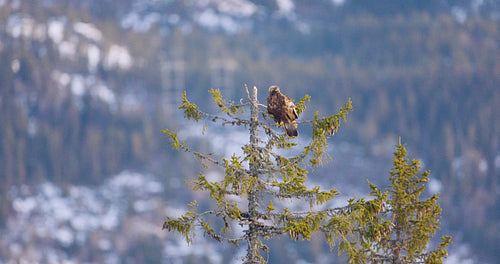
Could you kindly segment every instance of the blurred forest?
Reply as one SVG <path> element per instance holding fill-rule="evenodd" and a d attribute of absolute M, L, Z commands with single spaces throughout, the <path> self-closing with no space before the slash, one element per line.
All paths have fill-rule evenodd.
<path fill-rule="evenodd" d="M 196 166 L 174 166 L 180 162 L 193 163 L 172 151 L 159 130 L 180 125 L 174 109 L 181 90 L 186 90 L 191 100 L 210 110 L 210 105 L 204 105 L 207 89 L 217 88 L 236 101 L 243 96 L 243 84 L 259 86 L 262 103 L 269 85 L 276 84 L 294 99 L 308 94 L 313 98 L 303 118 L 311 117 L 316 110 L 326 114 L 333 113 L 348 97 L 352 98 L 355 110 L 338 137 L 367 146 L 400 136 L 442 183 L 441 198 L 444 219 L 450 230 L 460 230 L 477 253 L 490 259 L 499 258 L 500 230 L 500 10 L 497 1 L 485 1 L 481 8 L 472 6 L 475 1 L 458 1 L 454 6 L 446 1 L 348 1 L 338 7 L 322 1 L 312 5 L 306 0 L 295 2 L 296 16 L 308 23 L 299 27 L 291 17 L 259 16 L 253 25 L 231 33 L 187 23 L 183 15 L 191 11 L 180 1 L 167 1 L 162 5 L 149 5 L 140 12 L 176 12 L 180 16 L 177 26 L 167 25 L 161 20 L 146 30 L 130 30 L 120 25 L 121 18 L 134 6 L 128 1 L 22 1 L 13 9 L 10 0 L 0 8 L 0 179 L 0 225 L 12 211 L 6 199 L 11 186 L 37 183 L 48 180 L 62 186 L 73 183 L 95 185 L 123 169 L 143 170 L 163 175 L 165 169 L 181 178 L 197 174 Z M 54 18 L 63 18 L 65 26 L 80 21 L 94 24 L 102 32 L 103 40 L 84 38 L 68 26 L 64 30 L 62 43 L 48 36 L 35 38 L 23 31 L 17 36 L 7 27 L 27 15 L 36 23 L 47 25 Z M 98 46 L 102 58 L 115 42 L 127 47 L 134 61 L 130 67 L 111 67 L 102 59 L 93 67 L 89 67 L 88 46 Z M 75 55 L 66 57 L 60 50 L 64 40 L 75 44 Z M 103 100 L 92 90 L 104 85 L 112 94 L 110 101 Z M 264 1 L 249 1 L 273 11 L 277 7 Z M 78 93 L 78 77 L 87 88 Z"/>

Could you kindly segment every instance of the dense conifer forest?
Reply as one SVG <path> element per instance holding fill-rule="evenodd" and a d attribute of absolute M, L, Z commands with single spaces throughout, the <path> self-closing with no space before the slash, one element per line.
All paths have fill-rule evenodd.
<path fill-rule="evenodd" d="M 243 85 L 256 86 L 263 90 L 276 83 L 296 100 L 308 93 L 314 100 L 303 116 L 310 119 L 316 110 L 330 113 L 350 97 L 355 109 L 339 136 L 341 140 L 355 142 L 371 152 L 374 144 L 390 141 L 393 147 L 399 135 L 442 185 L 440 200 L 446 229 L 463 234 L 463 241 L 472 244 L 476 253 L 486 259 L 497 259 L 500 239 L 500 9 L 496 1 L 419 1 L 379 1 L 348 0 L 338 5 L 323 0 L 311 6 L 308 1 L 294 1 L 294 14 L 279 12 L 280 6 L 272 1 L 247 1 L 260 10 L 250 17 L 236 17 L 237 30 L 208 27 L 190 20 L 190 12 L 200 11 L 181 1 L 131 1 L 0 1 L 0 120 L 0 226 L 13 211 L 8 199 L 10 187 L 50 181 L 60 186 L 72 184 L 96 185 L 125 169 L 151 172 L 165 178 L 175 175 L 181 179 L 197 174 L 196 162 L 171 150 L 160 130 L 183 125 L 175 111 L 182 90 L 186 90 L 190 98 L 208 109 L 212 106 L 204 98 L 209 88 L 219 88 L 225 96 L 237 101 L 241 97 Z M 148 13 L 161 14 L 149 27 L 138 29 L 126 24 L 132 10 L 144 21 Z M 115 58 L 112 54 L 119 48 L 125 49 L 130 61 Z M 82 33 L 82 24 L 91 25 L 101 34 Z M 260 102 L 266 101 L 262 92 Z"/>

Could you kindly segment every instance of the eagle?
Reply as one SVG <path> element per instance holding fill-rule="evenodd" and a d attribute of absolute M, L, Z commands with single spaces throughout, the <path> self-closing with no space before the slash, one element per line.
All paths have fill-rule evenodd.
<path fill-rule="evenodd" d="M 279 86 L 271 86 L 269 89 L 269 95 L 267 99 L 267 110 L 269 114 L 273 117 L 274 121 L 279 124 L 283 123 L 286 132 L 288 136 L 292 137 L 296 137 L 298 135 L 297 128 L 297 123 L 293 122 L 299 117 L 296 111 L 296 107 L 292 100 L 288 96 L 281 93 Z"/>

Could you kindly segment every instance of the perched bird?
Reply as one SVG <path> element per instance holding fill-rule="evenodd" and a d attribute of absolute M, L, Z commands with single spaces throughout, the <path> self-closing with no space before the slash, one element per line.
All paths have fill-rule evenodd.
<path fill-rule="evenodd" d="M 296 111 L 296 107 L 292 100 L 288 96 L 281 93 L 278 86 L 271 86 L 269 89 L 269 95 L 267 99 L 267 110 L 269 114 L 273 117 L 274 121 L 279 124 L 283 123 L 286 132 L 288 136 L 293 137 L 298 136 L 297 127 L 297 123 L 293 122 L 299 117 Z"/>

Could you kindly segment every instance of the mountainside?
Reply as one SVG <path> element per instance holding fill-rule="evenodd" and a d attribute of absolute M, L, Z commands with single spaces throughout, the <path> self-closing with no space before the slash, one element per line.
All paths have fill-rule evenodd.
<path fill-rule="evenodd" d="M 47 181 L 63 189 L 67 186 L 99 186 L 106 183 L 110 177 L 128 169 L 159 175 L 168 197 L 176 197 L 177 188 L 170 183 L 198 175 L 196 162 L 172 152 L 160 132 L 165 127 L 180 130 L 185 126 L 176 110 L 181 92 L 186 90 L 190 99 L 206 109 L 215 109 L 206 99 L 208 89 L 219 88 L 226 97 L 236 100 L 244 96 L 243 84 L 257 85 L 261 102 L 265 102 L 267 88 L 274 83 L 294 99 L 309 93 L 312 99 L 302 118 L 311 118 L 316 111 L 329 115 L 351 96 L 355 111 L 331 144 L 350 142 L 373 160 L 390 162 L 390 152 L 399 135 L 431 171 L 440 192 L 445 226 L 457 239 L 474 246 L 473 251 L 484 261 L 499 258 L 496 246 L 500 241 L 500 114 L 500 4 L 495 0 L 451 1 L 394 1 L 342 0 L 321 1 L 291 0 L 264 1 L 256 0 L 206 0 L 202 1 L 156 0 L 115 1 L 83 0 L 0 1 L 0 182 L 0 225 L 4 225 L 20 214 L 11 191 Z M 377 165 L 379 175 L 357 175 L 371 171 L 363 167 L 353 177 L 343 168 L 342 184 L 353 185 L 371 176 L 382 183 L 388 175 Z M 196 137 L 199 148 L 209 149 L 215 146 Z M 331 167 L 317 173 L 327 175 Z M 376 163 L 364 160 L 368 167 Z"/>

